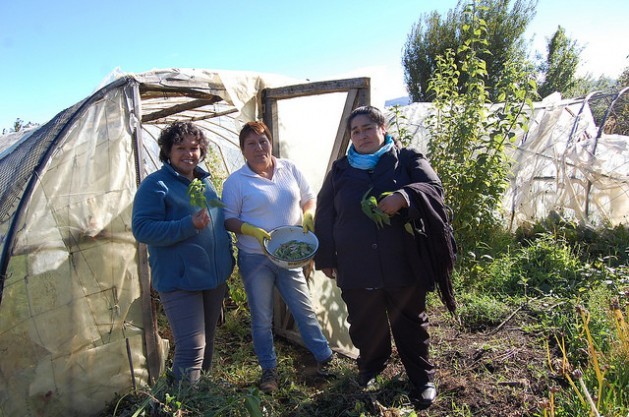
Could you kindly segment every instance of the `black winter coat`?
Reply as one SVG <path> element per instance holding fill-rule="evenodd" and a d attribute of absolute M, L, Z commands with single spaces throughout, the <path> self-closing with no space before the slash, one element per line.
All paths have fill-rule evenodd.
<path fill-rule="evenodd" d="M 322 186 L 317 198 L 317 207 L 315 217 L 315 231 L 320 244 L 315 260 L 315 269 L 337 268 L 337 285 L 342 289 L 371 288 L 391 288 L 412 285 L 418 281 L 409 256 L 416 256 L 417 251 L 408 251 L 410 241 L 413 245 L 412 237 L 403 226 L 409 219 L 409 213 L 417 213 L 413 206 L 415 199 L 408 194 L 414 192 L 412 187 L 402 187 L 415 183 L 428 183 L 442 193 L 441 183 L 437 175 L 422 154 L 414 150 L 393 148 L 382 156 L 373 170 L 362 170 L 351 167 L 346 156 L 335 161 Z M 383 192 L 400 191 L 411 205 L 391 218 L 391 224 L 380 228 L 361 211 L 361 200 L 368 188 L 372 188 L 370 194 L 379 198 Z M 425 279 L 428 290 L 432 276 Z M 406 163 L 400 163 L 401 156 Z"/>

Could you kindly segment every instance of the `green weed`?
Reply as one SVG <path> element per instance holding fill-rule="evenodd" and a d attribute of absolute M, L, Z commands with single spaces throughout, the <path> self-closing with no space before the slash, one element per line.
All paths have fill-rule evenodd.
<path fill-rule="evenodd" d="M 575 364 L 569 356 L 565 341 L 557 339 L 562 355 L 560 366 L 555 366 L 549 361 L 550 372 L 558 374 L 568 383 L 566 388 L 553 387 L 549 392 L 549 400 L 545 403 L 542 411 L 543 415 L 553 417 L 582 415 L 603 416 L 626 416 L 629 411 L 629 393 L 626 388 L 629 384 L 629 327 L 619 303 L 618 299 L 613 299 L 608 317 L 608 326 L 615 330 L 609 335 L 613 337 L 613 342 L 608 344 L 608 349 L 602 349 L 590 330 L 591 314 L 584 308 L 578 307 L 577 312 L 583 331 L 582 348 L 588 352 L 588 360 L 582 364 Z"/>
<path fill-rule="evenodd" d="M 508 315 L 511 310 L 511 307 L 493 296 L 485 294 L 461 294 L 458 298 L 461 306 L 458 311 L 461 322 L 464 328 L 470 331 L 484 331 L 492 328 L 500 324 Z"/>

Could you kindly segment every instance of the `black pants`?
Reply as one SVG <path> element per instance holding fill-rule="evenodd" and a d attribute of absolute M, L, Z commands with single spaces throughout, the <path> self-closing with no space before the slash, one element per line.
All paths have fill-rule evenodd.
<path fill-rule="evenodd" d="M 392 351 L 390 334 L 392 333 L 400 358 L 406 370 L 410 382 L 417 387 L 433 379 L 434 367 L 429 361 L 429 346 L 428 319 L 425 309 L 426 294 L 423 288 L 416 286 L 409 287 L 376 289 L 342 289 L 342 297 L 347 306 L 350 326 L 349 333 L 354 346 L 359 350 L 358 367 L 361 374 L 375 376 L 384 369 Z"/>

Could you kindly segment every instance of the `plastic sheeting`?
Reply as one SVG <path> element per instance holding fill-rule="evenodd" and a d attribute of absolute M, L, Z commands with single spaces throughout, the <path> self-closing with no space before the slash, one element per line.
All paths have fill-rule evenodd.
<path fill-rule="evenodd" d="M 143 343 L 135 242 L 130 230 L 131 205 L 136 188 L 132 155 L 131 134 L 123 90 L 117 88 L 87 109 L 56 145 L 47 164 L 36 179 L 30 199 L 19 214 L 13 250 L 9 260 L 0 309 L 0 405 L 3 415 L 88 415 L 103 407 L 121 387 L 129 387 L 147 380 Z M 127 356 L 127 343 L 132 357 Z M 130 360 L 133 364 L 134 381 Z"/>
<path fill-rule="evenodd" d="M 514 160 L 510 185 L 503 198 L 501 213 L 506 226 L 513 230 L 520 226 L 527 226 L 552 214 L 561 216 L 566 219 L 595 226 L 629 224 L 629 145 L 627 136 L 602 134 L 597 138 L 599 130 L 587 100 L 581 99 L 562 100 L 557 94 L 535 104 L 528 132 L 517 131 L 515 144 L 508 152 Z M 413 146 L 426 153 L 430 133 L 425 127 L 425 119 L 434 111 L 431 103 L 414 103 L 399 108 L 411 135 Z M 391 111 L 388 116 L 391 126 L 396 117 Z"/>
<path fill-rule="evenodd" d="M 537 107 L 528 132 L 519 142 L 519 146 L 512 152 L 515 162 L 511 184 L 503 199 L 505 216 L 512 227 L 530 224 L 555 213 L 566 219 L 596 226 L 607 225 L 629 224 L 629 136 L 603 134 L 597 138 L 599 128 L 595 122 L 587 102 L 567 100 Z"/>

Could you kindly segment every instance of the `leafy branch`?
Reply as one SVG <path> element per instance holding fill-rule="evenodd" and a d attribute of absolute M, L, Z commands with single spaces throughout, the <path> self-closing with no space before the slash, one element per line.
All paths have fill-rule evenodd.
<path fill-rule="evenodd" d="M 203 208 L 218 207 L 224 207 L 224 203 L 217 199 L 212 199 L 208 201 L 205 194 L 206 186 L 204 182 L 197 178 L 196 178 L 191 181 L 188 187 L 187 192 L 192 206 Z"/>

